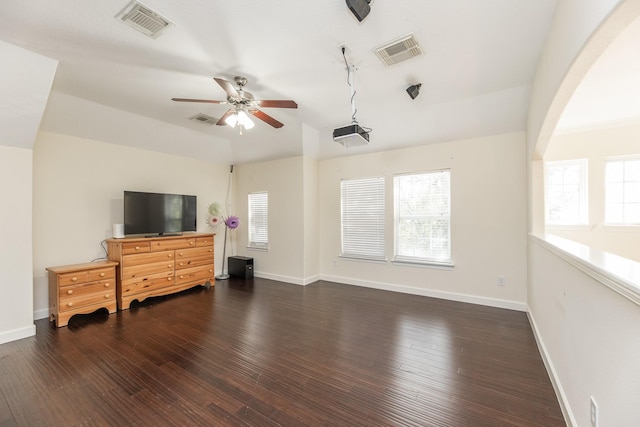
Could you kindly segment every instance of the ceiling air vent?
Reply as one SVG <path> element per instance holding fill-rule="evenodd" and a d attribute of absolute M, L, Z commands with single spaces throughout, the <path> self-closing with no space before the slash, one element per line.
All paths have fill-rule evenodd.
<path fill-rule="evenodd" d="M 211 126 L 215 125 L 218 121 L 219 119 L 216 118 L 202 113 L 199 113 L 191 117 L 188 119 L 192 120 L 207 124 Z"/>
<path fill-rule="evenodd" d="M 171 22 L 146 6 L 134 0 L 115 16 L 116 18 L 129 25 L 135 29 L 152 38 L 156 38 L 164 30 L 172 24 Z"/>
<path fill-rule="evenodd" d="M 413 35 L 408 35 L 376 49 L 374 50 L 380 59 L 387 65 L 393 65 L 406 60 L 420 55 L 423 53 L 419 45 Z"/>

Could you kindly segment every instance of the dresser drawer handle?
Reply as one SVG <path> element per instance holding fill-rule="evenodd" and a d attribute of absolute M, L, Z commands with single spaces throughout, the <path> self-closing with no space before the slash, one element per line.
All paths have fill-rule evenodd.
<path fill-rule="evenodd" d="M 172 258 L 173 254 L 171 253 L 170 253 L 166 255 L 170 258 Z"/>
<path fill-rule="evenodd" d="M 172 267 L 172 265 L 171 264 L 167 264 L 167 268 L 171 269 Z"/>
<path fill-rule="evenodd" d="M 73 277 L 71 280 L 73 282 L 75 282 L 79 279 L 77 277 Z"/>
<path fill-rule="evenodd" d="M 213 249 L 209 249 L 209 252 L 213 252 Z"/>
<path fill-rule="evenodd" d="M 179 278 L 182 279 L 185 277 L 182 275 L 180 275 Z"/>
<path fill-rule="evenodd" d="M 170 281 L 172 280 L 172 277 L 167 277 L 167 280 Z"/>
<path fill-rule="evenodd" d="M 104 297 L 105 299 L 109 299 L 110 298 L 110 294 L 105 294 Z"/>
<path fill-rule="evenodd" d="M 140 250 L 140 248 L 141 247 L 137 246 L 136 245 L 135 250 Z"/>
<path fill-rule="evenodd" d="M 181 252 L 177 255 L 182 256 L 184 255 L 183 252 Z"/>
<path fill-rule="evenodd" d="M 67 293 L 68 295 L 72 295 L 73 294 L 73 290 L 68 290 Z"/>
<path fill-rule="evenodd" d="M 104 272 L 102 272 L 102 274 L 101 272 L 99 276 L 101 277 L 105 277 L 106 273 Z"/>
<path fill-rule="evenodd" d="M 210 271 L 208 272 L 213 273 L 213 270 L 211 269 L 208 270 Z"/>
<path fill-rule="evenodd" d="M 105 283 L 104 286 L 106 288 L 110 287 L 110 283 Z"/>
<path fill-rule="evenodd" d="M 192 245 L 195 243 L 192 241 L 190 241 L 189 244 Z"/>
<path fill-rule="evenodd" d="M 68 307 L 72 307 L 73 306 L 73 302 L 68 302 L 67 305 Z"/>

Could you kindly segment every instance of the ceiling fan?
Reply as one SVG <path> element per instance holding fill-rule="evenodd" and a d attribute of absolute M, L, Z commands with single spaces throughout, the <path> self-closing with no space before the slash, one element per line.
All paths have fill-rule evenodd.
<path fill-rule="evenodd" d="M 297 103 L 291 100 L 258 100 L 250 93 L 244 90 L 244 87 L 247 83 L 247 78 L 240 76 L 233 77 L 237 87 L 236 89 L 231 82 L 214 76 L 214 80 L 220 85 L 227 95 L 226 101 L 180 98 L 172 98 L 173 101 L 180 102 L 194 102 L 218 104 L 229 104 L 232 106 L 215 124 L 220 126 L 227 125 L 233 127 L 240 125 L 241 134 L 243 127 L 249 129 L 255 126 L 247 114 L 250 114 L 275 128 L 280 128 L 285 125 L 261 110 L 257 107 L 272 108 L 298 108 Z"/>

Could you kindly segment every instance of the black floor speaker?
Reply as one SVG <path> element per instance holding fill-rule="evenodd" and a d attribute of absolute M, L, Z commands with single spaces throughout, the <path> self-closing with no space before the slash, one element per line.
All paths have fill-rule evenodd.
<path fill-rule="evenodd" d="M 232 256 L 228 258 L 228 267 L 229 275 L 240 278 L 247 279 L 253 279 L 253 258 L 241 256 Z"/>

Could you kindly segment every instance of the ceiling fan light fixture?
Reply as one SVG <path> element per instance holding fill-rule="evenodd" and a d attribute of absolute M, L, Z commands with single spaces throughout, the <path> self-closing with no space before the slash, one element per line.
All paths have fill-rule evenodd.
<path fill-rule="evenodd" d="M 250 118 L 245 111 L 241 110 L 237 113 L 237 122 L 246 129 L 252 129 L 255 125 L 253 121 Z"/>
<path fill-rule="evenodd" d="M 238 122 L 238 115 L 236 114 L 232 114 L 227 117 L 226 116 L 225 122 L 227 125 L 233 128 L 235 127 Z"/>

